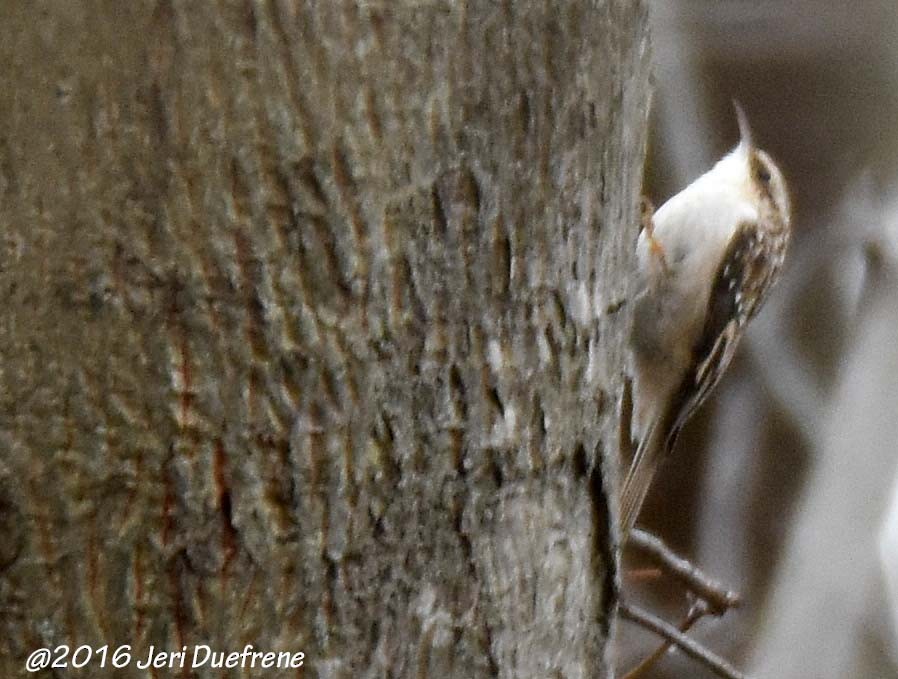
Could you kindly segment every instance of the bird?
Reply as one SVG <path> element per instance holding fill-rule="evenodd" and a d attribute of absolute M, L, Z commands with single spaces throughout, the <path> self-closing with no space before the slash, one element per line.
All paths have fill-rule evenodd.
<path fill-rule="evenodd" d="M 712 167 L 646 218 L 636 244 L 637 284 L 629 334 L 632 388 L 632 412 L 631 437 L 637 446 L 620 492 L 620 522 L 624 537 L 631 531 L 658 467 L 669 456 L 686 421 L 707 398 L 728 367 L 749 321 L 758 313 L 781 274 L 791 232 L 791 207 L 787 185 L 782 173 L 769 154 L 755 146 L 746 116 L 740 105 L 734 102 L 740 135 L 739 144 Z"/>

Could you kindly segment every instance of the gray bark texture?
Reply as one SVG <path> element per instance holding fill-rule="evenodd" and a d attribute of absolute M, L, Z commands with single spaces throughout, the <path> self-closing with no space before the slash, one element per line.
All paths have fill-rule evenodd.
<path fill-rule="evenodd" d="M 0 676 L 70 676 L 71 670 L 26 675 L 23 660 L 38 646 L 130 644 L 136 658 L 126 669 L 100 669 L 96 657 L 81 676 L 162 677 L 608 677 L 616 588 L 616 425 L 629 275 L 644 152 L 649 71 L 645 6 L 628 0 L 228 2 L 79 0 L 70 2 L 5 2 L 0 9 L 0 545 Z M 151 645 L 170 652 L 205 643 L 215 650 L 304 651 L 302 669 L 136 669 Z"/>

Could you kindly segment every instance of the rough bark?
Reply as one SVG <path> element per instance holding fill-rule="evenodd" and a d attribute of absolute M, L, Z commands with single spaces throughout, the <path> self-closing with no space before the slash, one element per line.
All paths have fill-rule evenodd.
<path fill-rule="evenodd" d="M 39 646 L 131 644 L 136 655 L 205 643 L 217 650 L 304 650 L 304 669 L 264 672 L 271 677 L 597 677 L 609 674 L 608 640 L 615 598 L 615 534 L 608 497 L 615 480 L 616 407 L 628 272 L 642 165 L 648 87 L 645 8 L 632 1 L 222 2 L 83 0 L 76 2 L 4 3 L 0 12 L 0 466 L 0 675 L 23 676 L 25 655 Z M 190 676 L 189 670 L 139 671 L 132 665 L 113 676 Z M 250 676 L 249 672 L 201 669 L 194 676 Z"/>

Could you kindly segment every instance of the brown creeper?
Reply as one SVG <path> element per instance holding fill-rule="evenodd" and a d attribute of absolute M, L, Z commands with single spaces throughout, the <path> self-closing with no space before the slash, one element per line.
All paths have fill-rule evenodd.
<path fill-rule="evenodd" d="M 753 145 L 745 114 L 736 105 L 741 142 L 714 167 L 668 201 L 652 216 L 652 228 L 644 228 L 637 242 L 640 283 L 634 307 L 630 340 L 633 366 L 634 405 L 633 432 L 639 443 L 623 486 L 621 499 L 622 525 L 625 536 L 632 527 L 658 466 L 675 444 L 681 428 L 717 384 L 731 360 L 748 321 L 757 313 L 780 273 L 790 233 L 790 205 L 784 178 L 770 156 Z"/>

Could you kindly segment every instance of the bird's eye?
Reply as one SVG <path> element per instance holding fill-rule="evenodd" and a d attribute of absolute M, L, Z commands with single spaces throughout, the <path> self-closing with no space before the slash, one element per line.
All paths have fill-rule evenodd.
<path fill-rule="evenodd" d="M 763 165 L 759 164 L 756 170 L 756 177 L 760 182 L 765 183 L 769 183 L 771 179 L 771 175 L 768 169 Z"/>

